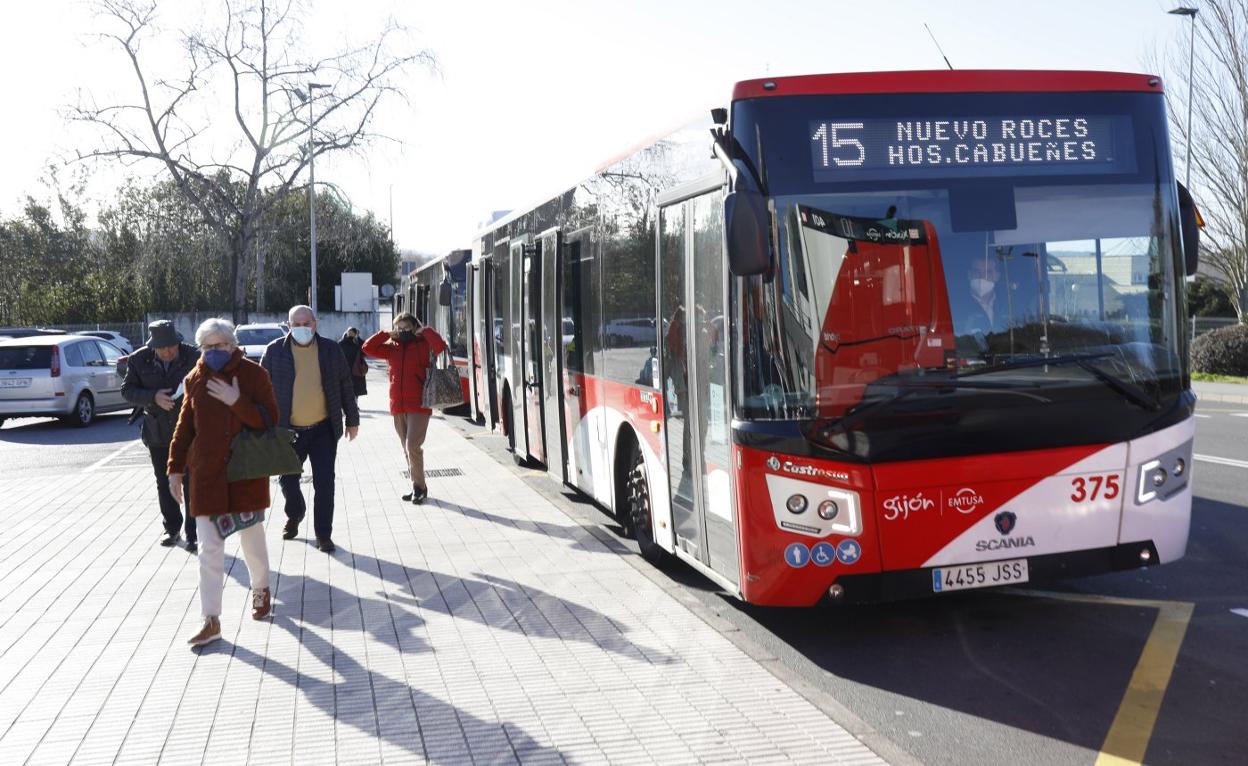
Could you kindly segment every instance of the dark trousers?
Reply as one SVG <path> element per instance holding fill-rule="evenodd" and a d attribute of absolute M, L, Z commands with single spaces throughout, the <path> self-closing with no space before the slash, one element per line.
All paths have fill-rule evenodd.
<path fill-rule="evenodd" d="M 185 539 L 189 542 L 197 542 L 197 533 L 195 520 L 190 516 L 189 501 L 190 496 L 189 485 L 189 474 L 184 474 L 183 485 L 183 496 L 186 506 L 185 525 L 181 509 L 171 494 L 167 471 L 168 453 L 169 445 L 148 446 L 157 484 L 158 499 L 166 534 L 175 535 L 185 526 Z"/>
<path fill-rule="evenodd" d="M 310 428 L 295 430 L 295 450 L 301 461 L 310 461 L 313 481 L 313 495 L 314 533 L 317 538 L 331 538 L 334 506 L 336 453 L 337 441 L 328 420 Z M 301 474 L 281 475 L 279 482 L 285 502 L 285 513 L 288 518 L 301 520 L 306 512 L 306 503 L 300 487 Z"/>

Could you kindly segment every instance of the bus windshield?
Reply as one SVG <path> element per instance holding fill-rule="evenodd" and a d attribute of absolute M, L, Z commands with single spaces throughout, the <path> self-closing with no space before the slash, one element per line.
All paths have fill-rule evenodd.
<path fill-rule="evenodd" d="M 998 94 L 980 94 L 959 104 L 966 118 L 943 120 L 949 141 L 939 142 L 941 120 L 883 117 L 871 97 L 793 99 L 770 110 L 759 104 L 742 116 L 754 119 L 771 199 L 776 257 L 773 273 L 744 280 L 741 298 L 741 415 L 747 419 L 839 419 L 880 403 L 956 389 L 1045 391 L 1055 386 L 1082 387 L 1096 397 L 1124 397 L 1140 403 L 1161 402 L 1179 395 L 1183 377 L 1174 203 L 1168 161 L 1154 161 L 1152 131 L 1163 131 L 1157 97 L 1115 94 L 1098 106 L 1054 100 L 1023 105 L 993 103 Z M 1017 136 L 1025 119 L 1053 135 L 1060 128 L 1078 139 L 1043 141 L 1039 151 L 1002 138 L 1002 122 Z M 770 140 L 795 126 L 811 136 L 812 152 L 767 154 Z M 1060 356 L 1078 364 L 1044 364 Z M 946 96 L 940 114 L 952 113 Z"/>

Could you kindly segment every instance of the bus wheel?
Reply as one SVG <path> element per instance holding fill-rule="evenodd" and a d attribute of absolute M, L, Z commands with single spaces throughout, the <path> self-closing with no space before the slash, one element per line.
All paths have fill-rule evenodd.
<path fill-rule="evenodd" d="M 654 540 L 651 497 L 647 474 L 641 450 L 634 446 L 632 450 L 630 467 L 625 479 L 625 495 L 628 514 L 628 523 L 637 542 L 642 556 L 653 565 L 662 566 L 668 558 L 668 553 Z"/>

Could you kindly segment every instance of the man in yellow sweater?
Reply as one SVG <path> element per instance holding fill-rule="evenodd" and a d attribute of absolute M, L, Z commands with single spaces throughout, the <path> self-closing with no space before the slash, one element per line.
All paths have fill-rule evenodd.
<path fill-rule="evenodd" d="M 289 333 L 266 347 L 260 364 L 270 373 L 280 412 L 280 425 L 291 428 L 296 434 L 295 448 L 300 458 L 312 462 L 314 531 L 318 549 L 331 554 L 336 549 L 331 538 L 334 506 L 336 453 L 338 440 L 345 433 L 350 441 L 358 434 L 359 414 L 349 368 L 339 344 L 318 335 L 316 316 L 310 307 L 301 305 L 291 308 L 288 315 Z M 281 476 L 279 482 L 285 502 L 286 523 L 283 538 L 294 539 L 306 511 L 306 504 L 300 484 L 300 474 Z"/>

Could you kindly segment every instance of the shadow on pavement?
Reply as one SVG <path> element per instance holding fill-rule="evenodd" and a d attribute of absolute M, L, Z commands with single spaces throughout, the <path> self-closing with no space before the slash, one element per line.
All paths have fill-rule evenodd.
<path fill-rule="evenodd" d="M 1101 747 L 1157 614 L 1154 609 L 1101 604 L 1080 604 L 999 593 L 954 595 L 918 601 L 805 610 L 770 609 L 737 604 L 741 609 L 810 661 L 837 677 L 1097 751 Z"/>
<path fill-rule="evenodd" d="M 302 647 L 344 681 L 327 682 L 305 674 L 285 663 L 241 646 L 223 644 L 214 652 L 226 653 L 300 690 L 304 699 L 338 722 L 347 724 L 372 737 L 381 737 L 390 745 L 403 748 L 433 763 L 458 764 L 468 762 L 503 762 L 537 760 L 562 762 L 566 759 L 555 749 L 539 744 L 515 724 L 484 720 L 385 675 L 371 671 L 314 632 L 304 630 L 301 622 L 279 612 L 272 618 L 273 625 L 297 637 Z M 410 710 L 415 730 L 405 728 L 402 724 Z"/>
<path fill-rule="evenodd" d="M 78 428 L 53 418 L 18 418 L 7 416 L 0 433 L 0 442 L 29 445 L 62 445 L 67 446 L 118 443 L 134 440 L 139 437 L 139 423 L 126 426 L 129 410 L 124 412 L 99 415 L 95 421 L 86 427 Z"/>

